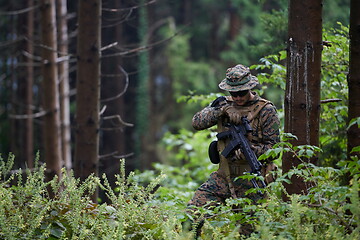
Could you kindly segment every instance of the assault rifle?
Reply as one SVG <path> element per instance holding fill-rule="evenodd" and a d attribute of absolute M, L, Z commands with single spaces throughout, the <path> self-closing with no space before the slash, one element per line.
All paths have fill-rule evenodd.
<path fill-rule="evenodd" d="M 221 153 L 226 159 L 229 155 L 239 148 L 244 155 L 251 169 L 249 173 L 260 177 L 261 173 L 262 164 L 258 160 L 256 156 L 251 147 L 247 138 L 248 133 L 252 132 L 252 129 L 246 116 L 241 118 L 242 123 L 239 125 L 235 125 L 227 122 L 224 126 L 229 128 L 229 130 L 224 132 L 218 133 L 217 136 L 218 140 L 226 138 L 230 138 L 231 140 L 225 148 Z M 250 180 L 255 188 L 259 188 L 259 185 L 256 180 L 253 178 Z M 264 180 L 259 180 L 261 187 L 266 187 Z"/>

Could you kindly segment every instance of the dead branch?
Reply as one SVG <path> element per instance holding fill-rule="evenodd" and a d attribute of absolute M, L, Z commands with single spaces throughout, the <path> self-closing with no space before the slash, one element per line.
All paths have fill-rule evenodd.
<path fill-rule="evenodd" d="M 64 52 L 58 51 L 59 50 L 53 48 L 46 45 L 37 43 L 30 39 L 30 38 L 25 37 L 22 39 L 24 39 L 32 44 L 37 47 L 38 47 L 54 52 L 59 53 L 57 54 L 64 56 L 62 57 L 75 58 L 77 57 L 75 55 L 68 52 Z M 35 60 L 41 61 L 43 61 L 43 59 L 41 57 L 37 57 L 37 59 Z M 47 60 L 44 61 L 45 63 Z M 40 60 L 38 58 L 41 58 Z"/>
<path fill-rule="evenodd" d="M 116 12 L 131 11 L 139 8 L 144 7 L 148 5 L 152 4 L 156 2 L 156 0 L 152 0 L 148 2 L 141 5 L 133 6 L 135 7 L 123 8 L 119 9 L 109 8 L 103 8 L 102 10 L 104 11 L 116 13 Z"/>
<path fill-rule="evenodd" d="M 135 154 L 133 153 L 127 153 L 129 154 L 119 155 L 114 155 L 113 157 L 115 158 L 122 159 L 133 156 Z"/>
<path fill-rule="evenodd" d="M 46 115 L 47 112 L 46 111 L 42 111 L 37 113 L 32 114 L 28 114 L 20 115 L 9 114 L 9 117 L 13 119 L 29 119 L 38 118 L 43 116 Z"/>
<path fill-rule="evenodd" d="M 172 17 L 168 17 L 168 18 L 161 19 L 159 20 L 153 25 L 149 28 L 148 32 L 145 37 L 146 41 L 144 42 L 148 43 L 150 39 L 154 32 L 158 29 L 163 25 L 168 24 L 172 31 L 176 29 L 175 24 L 175 22 L 173 18 Z"/>
<path fill-rule="evenodd" d="M 121 159 L 129 157 L 134 155 L 134 153 L 130 153 L 122 155 L 115 155 L 119 152 L 118 151 L 114 151 L 114 152 L 108 154 L 100 155 L 99 154 L 99 158 L 98 156 L 99 160 L 109 157 L 118 158 L 116 159 Z"/>
<path fill-rule="evenodd" d="M 135 126 L 133 124 L 129 123 L 127 123 L 121 119 L 120 115 L 113 115 L 111 116 L 107 116 L 103 117 L 103 120 L 114 120 L 114 119 L 118 121 L 119 122 L 117 123 L 112 122 L 114 126 L 117 126 L 113 128 L 99 128 L 102 130 L 109 130 L 122 129 L 123 127 L 124 126 L 131 127 Z M 103 115 L 103 114 L 106 110 L 107 106 L 105 104 L 101 110 L 100 109 L 99 116 Z M 120 126 L 118 126 L 118 123 L 119 123 L 122 125 Z"/>
<path fill-rule="evenodd" d="M 22 54 L 26 57 L 30 59 L 38 61 L 42 61 L 42 57 L 33 55 L 29 53 L 26 51 L 22 51 Z"/>
<path fill-rule="evenodd" d="M 178 35 L 184 30 L 182 29 L 181 29 L 168 38 L 167 38 L 154 42 L 153 43 L 142 46 L 125 51 L 123 51 L 111 54 L 103 55 L 102 54 L 102 58 L 114 57 L 118 56 L 122 56 L 140 52 L 145 51 L 154 47 L 155 46 L 162 44 L 171 40 Z"/>
<path fill-rule="evenodd" d="M 110 28 L 121 24 L 129 20 L 132 13 L 132 10 L 131 10 L 125 15 L 127 16 L 122 17 L 115 22 L 110 24 L 103 24 L 102 28 Z"/>
<path fill-rule="evenodd" d="M 7 41 L 1 42 L 0 44 L 0 48 L 3 47 L 8 47 L 6 46 L 11 45 L 22 41 L 26 38 L 24 37 L 18 37 L 18 38 Z"/>
<path fill-rule="evenodd" d="M 339 102 L 343 100 L 341 99 L 324 99 L 326 100 L 321 100 L 320 102 L 321 104 L 335 102 Z"/>
<path fill-rule="evenodd" d="M 100 130 L 105 131 L 110 131 L 121 130 L 119 131 L 123 132 L 124 128 L 123 126 L 118 126 L 120 127 L 113 127 L 105 128 L 103 127 L 99 128 Z"/>
<path fill-rule="evenodd" d="M 32 6 L 24 9 L 12 11 L 8 11 L 4 12 L 5 11 L 0 11 L 0 15 L 16 15 L 26 13 L 39 7 L 41 5 L 34 5 L 36 6 Z"/>
<path fill-rule="evenodd" d="M 104 105 L 101 110 L 100 109 L 99 116 L 100 116 L 104 113 L 107 107 L 107 105 Z"/>
<path fill-rule="evenodd" d="M 333 42 L 328 41 L 324 41 L 322 42 L 323 46 L 330 47 L 331 47 Z"/>
<path fill-rule="evenodd" d="M 111 101 L 116 99 L 122 96 L 127 91 L 129 83 L 129 79 L 128 74 L 119 64 L 119 68 L 121 71 L 125 76 L 125 85 L 123 91 L 118 94 L 115 96 L 109 98 L 103 99 L 101 101 L 102 103 L 105 102 Z"/>
<path fill-rule="evenodd" d="M 68 55 L 66 56 L 59 57 L 56 59 L 56 63 L 65 62 L 70 60 L 70 56 Z"/>
<path fill-rule="evenodd" d="M 114 152 L 102 155 L 100 155 L 98 156 L 99 160 L 103 159 L 104 158 L 111 157 L 118 153 L 118 151 L 114 151 Z"/>
<path fill-rule="evenodd" d="M 149 49 L 150 49 L 150 46 L 139 46 L 141 47 L 134 48 L 129 50 L 116 53 L 104 55 L 100 56 L 103 58 L 113 57 L 120 56 L 129 55 L 127 54 L 135 53 Z"/>
<path fill-rule="evenodd" d="M 101 77 L 112 78 L 116 77 L 120 77 L 124 74 L 101 74 Z"/>
<path fill-rule="evenodd" d="M 117 42 L 113 42 L 115 43 L 108 44 L 108 45 L 101 48 L 100 51 L 103 51 L 117 45 L 119 43 Z"/>
<path fill-rule="evenodd" d="M 118 123 L 119 123 L 124 126 L 131 127 L 135 126 L 133 125 L 135 124 L 127 123 L 121 119 L 123 118 L 120 117 L 120 115 L 114 115 L 112 116 L 107 116 L 102 118 L 105 120 L 114 120 L 114 119 L 118 121 Z M 115 126 L 116 125 L 118 124 L 113 122 Z"/>

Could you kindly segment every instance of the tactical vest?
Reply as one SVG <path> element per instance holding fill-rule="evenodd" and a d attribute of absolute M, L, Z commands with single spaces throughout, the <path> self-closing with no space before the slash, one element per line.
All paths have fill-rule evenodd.
<path fill-rule="evenodd" d="M 257 131 L 258 128 L 261 128 L 258 115 L 261 110 L 268 104 L 272 104 L 271 102 L 264 99 L 260 97 L 256 103 L 249 106 L 236 106 L 231 97 L 229 96 L 227 99 L 227 103 L 233 106 L 237 109 L 240 116 L 247 116 L 248 119 L 253 130 L 259 134 L 255 136 L 249 132 L 248 138 L 250 142 L 261 142 L 262 138 L 262 131 L 261 129 Z M 235 156 L 230 157 L 227 159 L 220 154 L 220 163 L 218 173 L 222 175 L 227 179 L 232 178 L 230 179 L 240 176 L 245 174 L 243 173 L 251 170 L 244 156 L 239 159 Z M 224 125 L 227 121 L 228 123 L 229 119 L 225 117 L 218 122 L 218 132 L 221 132 L 229 130 Z M 225 147 L 230 141 L 230 139 L 223 140 L 219 140 L 217 145 L 219 153 L 223 151 Z"/>

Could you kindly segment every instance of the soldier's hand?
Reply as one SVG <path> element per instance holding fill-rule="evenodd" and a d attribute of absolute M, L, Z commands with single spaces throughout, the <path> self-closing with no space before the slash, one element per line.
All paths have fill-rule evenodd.
<path fill-rule="evenodd" d="M 241 115 L 239 114 L 237 109 L 233 106 L 232 106 L 227 105 L 222 108 L 223 113 L 229 117 L 230 121 L 231 122 L 235 124 L 240 124 L 241 122 Z"/>
<path fill-rule="evenodd" d="M 209 106 L 214 107 L 219 107 L 225 104 L 226 104 L 226 98 L 223 96 L 221 96 L 217 98 L 211 103 L 211 105 Z"/>
<path fill-rule="evenodd" d="M 243 159 L 244 157 L 244 156 L 241 150 L 240 149 L 236 149 L 238 150 L 235 150 L 235 155 L 237 159 Z"/>

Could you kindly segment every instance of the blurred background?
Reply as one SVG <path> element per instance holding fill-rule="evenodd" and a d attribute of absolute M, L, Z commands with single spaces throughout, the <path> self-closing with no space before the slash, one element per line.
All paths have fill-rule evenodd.
<path fill-rule="evenodd" d="M 259 64 L 262 57 L 285 51 L 287 38 L 287 14 L 288 0 L 228 0 L 224 1 L 208 0 L 102 0 L 101 33 L 101 106 L 102 112 L 100 126 L 99 171 L 111 176 L 119 171 L 119 158 L 126 158 L 126 171 L 152 169 L 155 163 L 166 163 L 170 165 L 178 165 L 185 164 L 187 152 L 186 145 L 182 145 L 182 154 L 179 158 L 179 149 L 172 151 L 182 142 L 194 141 L 190 148 L 197 147 L 206 152 L 203 146 L 197 146 L 196 138 L 188 134 L 192 131 L 191 122 L 192 115 L 219 94 L 218 84 L 224 77 L 226 69 L 239 63 L 249 66 Z M 40 32 L 39 26 L 41 21 L 39 1 L 10 1 L 0 0 L 0 131 L 0 152 L 5 159 L 9 151 L 16 155 L 14 168 L 25 168 L 27 163 L 38 151 L 41 159 L 44 146 L 42 116 L 36 116 L 42 109 L 41 93 L 48 90 L 42 88 L 41 64 L 39 59 L 41 49 Z M 76 66 L 78 1 L 62 1 L 66 6 L 66 11 L 62 13 L 66 20 L 67 38 L 59 41 L 59 45 L 66 45 L 68 51 L 62 54 L 68 61 L 68 72 L 63 81 L 68 81 L 69 89 L 65 93 L 69 98 L 69 107 L 70 155 L 67 161 L 71 162 L 74 154 L 74 121 L 76 89 Z M 323 28 L 337 27 L 339 22 L 346 27 L 349 23 L 349 0 L 323 0 Z M 283 88 L 263 83 L 262 96 L 272 101 L 281 112 L 283 102 Z M 29 12 L 33 12 L 33 25 L 29 25 Z M 32 71 L 33 79 L 29 80 L 29 71 Z M 254 74 L 259 74 L 258 69 L 253 68 Z M 203 138 L 208 138 L 209 133 L 204 133 Z M 30 37 L 28 30 L 32 26 Z M 29 108 L 32 118 L 23 116 L 29 116 Z"/>

